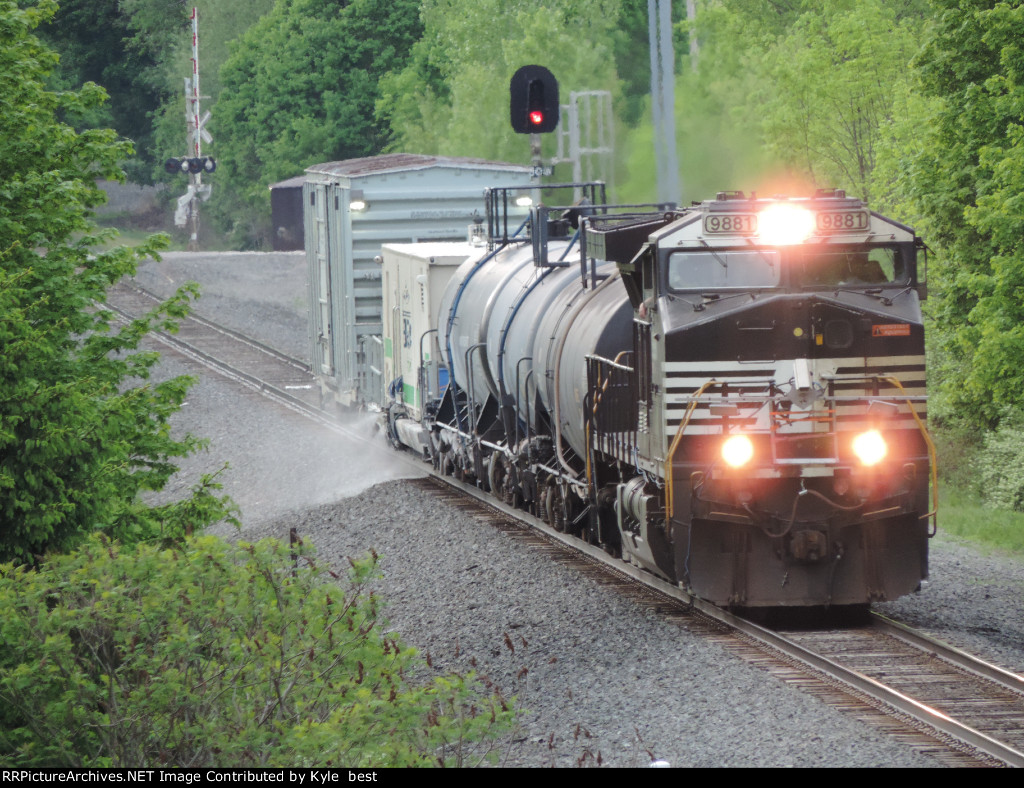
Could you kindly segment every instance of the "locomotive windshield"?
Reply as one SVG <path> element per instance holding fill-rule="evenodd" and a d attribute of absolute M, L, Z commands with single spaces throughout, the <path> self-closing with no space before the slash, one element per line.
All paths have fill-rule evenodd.
<path fill-rule="evenodd" d="M 668 263 L 668 284 L 672 290 L 699 289 L 719 289 L 777 287 L 780 281 L 781 271 L 779 252 L 774 250 L 704 250 L 671 253 Z"/>
<path fill-rule="evenodd" d="M 793 285 L 799 287 L 825 287 L 844 286 L 849 287 L 906 284 L 909 280 L 909 273 L 902 255 L 898 249 L 884 247 L 847 249 L 826 249 L 806 247 L 792 250 L 791 264 L 794 278 Z"/>
<path fill-rule="evenodd" d="M 825 287 L 873 287 L 908 284 L 910 277 L 909 267 L 900 249 L 892 247 L 824 247 L 817 245 L 779 249 L 709 249 L 672 252 L 668 258 L 668 286 L 673 291 L 685 290 L 779 288 L 785 279 L 786 286 L 795 289 Z"/>

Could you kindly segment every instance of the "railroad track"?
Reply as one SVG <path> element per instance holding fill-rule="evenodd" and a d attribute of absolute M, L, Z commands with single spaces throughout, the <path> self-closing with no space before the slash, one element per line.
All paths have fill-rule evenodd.
<path fill-rule="evenodd" d="M 683 627 L 713 639 L 734 654 L 856 716 L 950 765 L 1024 765 L 1024 677 L 997 667 L 876 614 L 866 625 L 841 629 L 771 630 L 691 597 L 678 588 L 606 555 L 603 550 L 555 531 L 538 519 L 506 506 L 471 485 L 433 474 L 417 483 L 508 532 L 618 590 Z M 159 334 L 158 340 L 200 363 L 338 431 L 357 437 L 321 409 L 319 391 L 306 365 L 260 343 L 203 318 L 193 316 L 183 320 L 177 335 Z M 145 291 L 121 283 L 110 291 L 107 305 L 127 320 L 149 311 L 161 300 Z M 423 472 L 426 466 L 407 455 L 405 459 Z"/>
<path fill-rule="evenodd" d="M 891 735 L 951 766 L 1024 766 L 1024 677 L 990 664 L 956 648 L 874 613 L 863 626 L 785 631 L 770 629 L 687 595 L 683 590 L 608 556 L 600 549 L 559 533 L 537 519 L 502 504 L 471 485 L 435 476 L 417 482 L 426 489 L 436 489 L 439 482 L 447 485 L 439 494 L 451 497 L 453 487 L 476 500 L 476 506 L 496 512 L 506 530 L 516 526 L 531 529 L 525 539 L 545 541 L 566 551 L 559 558 L 676 622 L 713 639 L 734 654 L 841 709 L 883 729 Z"/>
<path fill-rule="evenodd" d="M 155 337 L 164 344 L 170 346 L 233 379 L 238 380 L 312 414 L 322 414 L 319 390 L 308 365 L 240 333 L 194 314 L 180 320 L 178 333 L 156 332 Z M 127 320 L 143 316 L 163 301 L 160 297 L 126 282 L 120 282 L 110 289 L 106 306 Z"/>

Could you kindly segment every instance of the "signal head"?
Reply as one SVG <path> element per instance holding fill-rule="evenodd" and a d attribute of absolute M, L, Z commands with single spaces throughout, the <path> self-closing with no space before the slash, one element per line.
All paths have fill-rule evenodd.
<path fill-rule="evenodd" d="M 559 121 L 559 96 L 557 80 L 547 68 L 537 65 L 526 65 L 517 70 L 510 81 L 510 116 L 513 130 L 518 133 L 543 133 L 554 131 Z"/>

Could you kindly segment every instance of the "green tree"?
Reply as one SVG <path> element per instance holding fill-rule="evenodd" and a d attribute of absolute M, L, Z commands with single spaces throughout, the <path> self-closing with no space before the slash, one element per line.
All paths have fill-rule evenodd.
<path fill-rule="evenodd" d="M 371 155 L 380 152 L 388 139 L 386 126 L 373 119 L 380 78 L 389 71 L 402 68 L 421 31 L 417 0 L 279 0 L 271 11 L 245 32 L 221 71 L 222 89 L 214 113 L 217 135 L 219 196 L 210 208 L 248 244 L 266 243 L 269 224 L 268 184 L 300 173 L 312 163 Z M 257 227 L 249 224 L 253 215 L 265 217 Z"/>
<path fill-rule="evenodd" d="M 61 0 L 57 13 L 39 28 L 39 36 L 60 54 L 60 61 L 51 74 L 51 87 L 68 90 L 77 89 L 86 82 L 93 82 L 106 88 L 110 100 L 84 114 L 80 110 L 69 115 L 67 120 L 79 128 L 114 128 L 120 135 L 133 141 L 137 153 L 124 163 L 134 181 L 149 183 L 160 153 L 154 149 L 152 118 L 180 79 L 170 84 L 166 78 L 163 60 L 181 27 L 186 11 L 183 3 L 159 3 L 160 18 L 141 34 L 126 6 L 138 5 L 141 0 Z"/>
<path fill-rule="evenodd" d="M 90 113 L 105 100 L 103 90 L 88 82 L 79 92 L 50 92 L 44 85 L 57 59 L 31 32 L 56 11 L 52 0 L 21 7 L 12 0 L 0 1 L 0 344 L 0 560 L 32 561 L 46 551 L 67 549 L 95 528 L 128 540 L 175 535 L 224 515 L 226 503 L 214 499 L 205 480 L 190 500 L 152 509 L 139 502 L 139 492 L 161 489 L 175 469 L 173 459 L 197 450 L 203 443 L 190 435 L 176 441 L 170 437 L 169 418 L 182 401 L 191 381 L 181 377 L 152 386 L 147 380 L 158 356 L 138 349 L 140 341 L 153 326 L 172 328 L 196 291 L 184 290 L 146 317 L 116 330 L 109 311 L 101 308 L 108 288 L 166 242 L 157 237 L 135 249 L 96 250 L 97 242 L 111 238 L 97 233 L 89 215 L 105 198 L 95 184 L 96 178 L 124 179 L 118 163 L 132 152 L 110 129 L 79 132 L 57 119 L 67 113 Z"/>
<path fill-rule="evenodd" d="M 751 112 L 752 98 L 766 79 L 757 59 L 769 34 L 784 29 L 784 4 L 736 1 L 701 4 L 691 34 L 696 36 L 701 48 L 695 64 L 686 51 L 676 43 L 675 125 L 683 203 L 707 198 L 724 189 L 759 189 L 767 172 L 777 163 L 766 149 L 758 123 L 759 115 Z M 628 158 L 623 194 L 628 201 L 651 200 L 651 182 L 655 172 L 653 136 L 649 103 L 644 116 L 625 139 L 623 148 Z M 646 56 L 647 41 L 641 49 Z"/>
<path fill-rule="evenodd" d="M 898 120 L 910 75 L 909 64 L 918 47 L 919 26 L 913 18 L 898 22 L 894 8 L 880 0 L 832 0 L 799 17 L 786 35 L 771 45 L 765 55 L 767 88 L 758 94 L 765 139 L 777 157 L 818 186 L 841 186 L 874 206 L 878 190 L 875 184 L 875 169 L 880 150 L 886 144 L 889 127 Z"/>
<path fill-rule="evenodd" d="M 898 190 L 892 185 L 899 171 L 888 167 L 895 146 L 903 150 L 919 132 L 908 119 L 917 117 L 908 68 L 930 13 L 925 0 L 883 4 L 880 0 L 831 0 L 825 3 L 802 0 L 720 0 L 700 3 L 692 32 L 701 48 L 695 65 L 683 50 L 677 47 L 676 128 L 684 200 L 706 198 L 723 189 L 740 189 L 762 193 L 806 193 L 814 187 L 837 186 L 871 200 L 874 206 L 885 208 L 898 202 Z M 625 193 L 630 200 L 644 199 L 653 170 L 650 122 L 645 116 L 622 147 L 630 159 Z"/>
<path fill-rule="evenodd" d="M 477 765 L 491 751 L 488 742 L 509 728 L 513 718 L 510 702 L 486 690 L 471 676 L 452 674 L 429 677 L 427 666 L 386 627 L 381 601 L 367 585 L 376 577 L 376 555 L 354 563 L 348 582 L 316 567 L 311 550 L 270 541 L 232 546 L 205 535 L 168 550 L 145 544 L 126 550 L 104 538 L 95 538 L 70 555 L 56 557 L 36 571 L 0 565 L 0 643 L 0 765 L 27 767 L 220 767 Z"/>
<path fill-rule="evenodd" d="M 916 61 L 924 92 L 935 105 L 925 146 L 909 164 L 911 193 L 928 222 L 930 242 L 941 251 L 933 267 L 933 283 L 941 294 L 934 309 L 941 348 L 941 390 L 940 415 L 965 419 L 976 425 L 994 426 L 1008 407 L 1024 404 L 1024 73 L 1024 6 L 1017 0 L 936 0 L 939 16 L 934 33 Z"/>
<path fill-rule="evenodd" d="M 78 128 L 111 127 L 135 143 L 136 155 L 124 163 L 131 180 L 142 183 L 166 179 L 162 165 L 166 157 L 185 154 L 183 78 L 191 73 L 192 42 L 190 20 L 192 6 L 198 6 L 202 87 L 204 95 L 214 97 L 220 93 L 219 70 L 228 55 L 228 45 L 271 9 L 275 0 L 198 0 L 192 2 L 157 0 L 62 0 L 54 18 L 40 28 L 39 35 L 60 54 L 60 63 L 53 73 L 51 87 L 74 90 L 89 80 L 105 87 L 111 99 L 89 115 L 68 118 Z M 213 108 L 213 100 L 206 102 L 206 108 Z"/>
<path fill-rule="evenodd" d="M 426 0 L 422 5 L 423 33 L 406 68 L 388 75 L 382 82 L 378 114 L 388 122 L 394 134 L 391 149 L 422 153 L 471 156 L 510 161 L 529 161 L 530 149 L 525 138 L 512 132 L 509 121 L 508 94 L 509 79 L 520 66 L 533 63 L 546 65 L 559 81 L 562 103 L 567 103 L 571 90 L 619 90 L 614 53 L 621 6 L 619 0 L 585 0 L 506 3 L 499 0 Z M 544 145 L 553 146 L 553 135 L 548 135 Z M 634 19 L 629 29 L 639 28 Z"/>

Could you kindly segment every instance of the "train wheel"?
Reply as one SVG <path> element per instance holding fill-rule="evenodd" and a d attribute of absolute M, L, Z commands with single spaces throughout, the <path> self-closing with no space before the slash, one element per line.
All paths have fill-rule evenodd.
<path fill-rule="evenodd" d="M 453 474 L 455 466 L 453 455 L 450 451 L 443 451 L 439 457 L 439 471 L 442 476 L 450 476 Z"/>
<path fill-rule="evenodd" d="M 517 508 L 521 502 L 521 498 L 517 493 L 511 477 L 508 458 L 501 452 L 494 452 L 490 457 L 488 465 L 488 482 L 492 494 L 503 502 Z"/>
<path fill-rule="evenodd" d="M 501 497 L 504 483 L 505 472 L 501 458 L 502 456 L 500 452 L 495 452 L 490 455 L 487 462 L 488 468 L 488 485 L 492 494 L 496 497 Z"/>
<path fill-rule="evenodd" d="M 562 490 L 557 482 L 552 481 L 548 484 L 545 497 L 547 522 L 558 532 L 565 532 L 567 521 L 565 499 Z"/>

